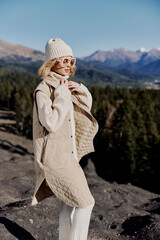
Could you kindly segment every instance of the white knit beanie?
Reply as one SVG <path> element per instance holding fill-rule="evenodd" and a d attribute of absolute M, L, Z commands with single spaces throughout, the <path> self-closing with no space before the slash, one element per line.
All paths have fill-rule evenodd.
<path fill-rule="evenodd" d="M 59 38 L 54 38 L 56 39 L 51 39 L 46 43 L 45 50 L 45 61 L 47 61 L 51 60 L 55 58 L 66 56 L 72 56 L 73 58 L 73 53 L 71 47 L 66 44 L 63 40 Z"/>

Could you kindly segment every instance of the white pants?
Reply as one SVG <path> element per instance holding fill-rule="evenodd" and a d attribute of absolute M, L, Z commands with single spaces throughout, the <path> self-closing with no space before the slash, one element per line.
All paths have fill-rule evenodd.
<path fill-rule="evenodd" d="M 94 199 L 94 203 L 85 207 L 72 207 L 67 205 L 63 202 L 61 202 L 61 209 L 59 213 L 59 240 L 87 240 L 89 226 L 91 215 L 92 210 L 95 204 L 95 200 Z"/>

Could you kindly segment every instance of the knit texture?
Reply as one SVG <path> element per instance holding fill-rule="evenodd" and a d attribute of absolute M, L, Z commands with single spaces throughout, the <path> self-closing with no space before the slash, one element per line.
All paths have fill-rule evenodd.
<path fill-rule="evenodd" d="M 52 102 L 50 98 L 45 95 L 42 91 L 38 91 L 36 94 L 36 98 L 38 109 L 38 116 L 41 123 L 47 130 L 49 132 L 54 132 L 60 127 L 64 120 L 68 111 L 70 112 L 71 125 L 72 131 L 72 135 L 74 154 L 75 159 L 78 161 L 76 146 L 75 139 L 75 125 L 73 113 L 73 104 L 71 100 L 71 94 L 66 94 L 66 90 L 68 93 L 68 88 L 67 91 L 65 86 L 62 85 L 58 87 L 54 93 L 56 92 L 55 97 L 54 104 L 52 104 Z M 62 99 L 64 97 L 63 101 L 59 101 L 60 91 Z M 53 106 L 54 110 L 51 110 Z"/>
<path fill-rule="evenodd" d="M 68 111 L 70 111 L 71 124 L 72 130 L 72 135 L 74 154 L 75 158 L 78 160 L 76 147 L 75 138 L 75 125 L 73 108 L 73 104 L 71 98 L 71 94 L 69 90 L 64 85 L 60 85 L 55 89 L 54 94 L 55 99 L 53 104 L 52 100 L 41 91 L 37 91 L 36 96 L 36 100 L 38 108 L 38 116 L 41 123 L 47 130 L 49 132 L 55 132 L 61 125 L 65 118 Z M 81 100 L 84 104 L 88 106 L 89 109 L 91 109 L 92 102 L 92 98 L 90 93 L 86 87 L 81 83 L 80 82 L 80 86 L 75 90 L 78 92 L 78 95 Z M 56 74 L 52 74 L 52 78 L 55 77 L 60 77 Z M 59 98 L 61 98 L 65 101 L 59 101 Z M 53 106 L 54 110 L 53 112 L 52 108 Z"/>
<path fill-rule="evenodd" d="M 66 56 L 72 56 L 73 58 L 73 52 L 70 46 L 67 45 L 63 40 L 59 38 L 54 38 L 56 39 L 52 39 L 48 40 L 48 41 L 45 47 L 45 61 L 47 61 L 52 60 L 52 59 L 61 57 Z"/>

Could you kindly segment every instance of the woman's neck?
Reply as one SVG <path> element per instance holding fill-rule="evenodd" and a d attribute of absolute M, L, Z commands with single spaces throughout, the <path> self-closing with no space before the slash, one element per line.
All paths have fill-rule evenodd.
<path fill-rule="evenodd" d="M 49 74 L 49 78 L 53 79 L 51 78 L 58 80 L 67 80 L 69 77 L 69 75 L 66 75 L 64 76 L 52 71 L 51 70 Z"/>

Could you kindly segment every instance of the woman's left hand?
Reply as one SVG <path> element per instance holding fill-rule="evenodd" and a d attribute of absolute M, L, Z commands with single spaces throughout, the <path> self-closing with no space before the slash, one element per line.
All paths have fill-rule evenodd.
<path fill-rule="evenodd" d="M 71 92 L 76 90 L 80 85 L 79 83 L 72 81 L 68 81 L 68 88 Z"/>

